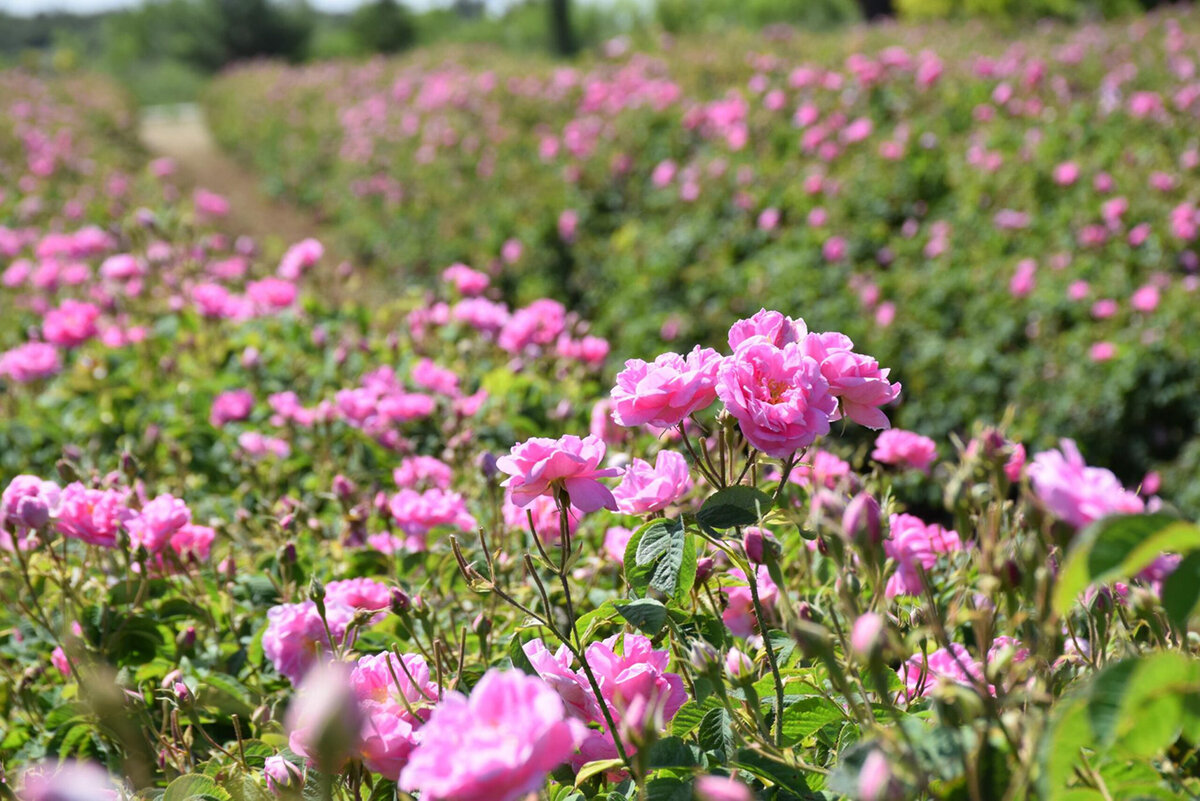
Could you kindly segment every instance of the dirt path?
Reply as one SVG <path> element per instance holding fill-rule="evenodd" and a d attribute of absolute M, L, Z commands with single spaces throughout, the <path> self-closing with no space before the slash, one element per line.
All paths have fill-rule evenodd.
<path fill-rule="evenodd" d="M 250 235 L 262 243 L 286 245 L 314 235 L 329 245 L 312 215 L 303 209 L 269 197 L 263 192 L 255 175 L 234 161 L 217 147 L 205 124 L 201 110 L 194 103 L 175 106 L 157 106 L 144 109 L 140 125 L 140 137 L 147 149 L 156 156 L 166 156 L 175 160 L 186 184 L 202 187 L 226 196 L 230 202 L 231 210 L 226 227 L 229 233 Z"/>

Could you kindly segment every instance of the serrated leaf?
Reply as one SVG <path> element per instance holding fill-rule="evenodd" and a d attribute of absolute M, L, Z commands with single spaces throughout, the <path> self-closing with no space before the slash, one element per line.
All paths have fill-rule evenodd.
<path fill-rule="evenodd" d="M 831 701 L 819 696 L 809 696 L 801 699 L 784 708 L 782 726 L 785 743 L 792 744 L 797 743 L 812 735 L 828 724 L 844 718 L 843 712 Z"/>
<path fill-rule="evenodd" d="M 697 730 L 697 738 L 700 745 L 705 751 L 715 751 L 726 757 L 733 753 L 734 741 L 731 715 L 725 707 L 717 707 L 706 713 L 701 721 Z"/>
<path fill-rule="evenodd" d="M 691 700 L 685 703 L 677 712 L 671 722 L 671 733 L 676 736 L 686 737 L 699 726 L 707 713 L 713 709 L 720 707 L 720 700 L 715 696 L 710 696 L 700 703 Z"/>
<path fill-rule="evenodd" d="M 198 774 L 187 774 L 177 778 L 169 783 L 163 794 L 162 801 L 188 801 L 195 798 L 213 798 L 222 801 L 231 801 L 231 795 L 222 788 L 210 777 Z"/>

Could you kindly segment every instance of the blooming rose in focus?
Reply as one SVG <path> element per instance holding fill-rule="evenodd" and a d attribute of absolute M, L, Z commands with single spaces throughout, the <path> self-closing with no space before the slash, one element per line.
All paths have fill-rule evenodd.
<path fill-rule="evenodd" d="M 659 451 L 654 466 L 641 459 L 634 459 L 626 471 L 620 483 L 613 491 L 620 511 L 626 514 L 640 515 L 658 511 L 679 500 L 691 490 L 693 482 L 689 474 L 688 464 L 682 455 L 673 451 Z"/>
<path fill-rule="evenodd" d="M 679 424 L 687 417 L 710 406 L 716 399 L 716 373 L 722 359 L 715 350 L 697 347 L 684 357 L 671 352 L 659 355 L 651 365 L 639 359 L 628 360 L 623 371 L 616 376 L 616 384 L 611 393 L 613 406 L 612 417 L 618 424 L 629 427 L 644 425 L 669 428 Z"/>
<path fill-rule="evenodd" d="M 497 468 L 511 477 L 501 484 L 508 488 L 513 503 L 520 507 L 528 506 L 539 495 L 553 495 L 556 490 L 565 490 L 572 504 L 585 513 L 604 508 L 617 511 L 617 503 L 611 491 L 596 479 L 620 476 L 620 469 L 599 467 L 605 458 L 606 447 L 603 441 L 594 436 L 582 437 L 567 435 L 556 440 L 547 438 L 533 438 L 514 446 L 509 454 L 497 459 Z"/>
<path fill-rule="evenodd" d="M 1073 440 L 1063 438 L 1060 442 L 1060 450 L 1051 450 L 1037 454 L 1028 468 L 1034 491 L 1041 502 L 1055 517 L 1078 529 L 1111 514 L 1133 514 L 1143 512 L 1145 503 L 1138 495 L 1125 489 L 1115 475 L 1107 469 L 1087 466 Z"/>
<path fill-rule="evenodd" d="M 718 371 L 717 394 L 728 410 L 738 421 L 743 434 L 751 445 L 770 457 L 785 458 L 810 445 L 817 437 L 829 433 L 831 417 L 837 412 L 837 400 L 833 396 L 817 362 L 805 354 L 801 343 L 791 343 L 779 348 L 758 338 L 751 338 L 742 344 L 734 354 L 722 361 Z"/>
<path fill-rule="evenodd" d="M 419 793 L 423 801 L 516 801 L 541 789 L 548 773 L 569 759 L 586 731 L 579 721 L 568 717 L 561 698 L 545 682 L 517 671 L 489 670 L 467 697 L 457 692 L 447 693 L 421 731 L 420 742 L 400 774 L 398 784 L 407 791 Z"/>

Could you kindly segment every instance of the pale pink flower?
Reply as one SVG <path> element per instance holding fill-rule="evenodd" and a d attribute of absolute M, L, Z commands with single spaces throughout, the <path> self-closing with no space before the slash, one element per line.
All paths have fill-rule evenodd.
<path fill-rule="evenodd" d="M 690 491 L 693 485 L 687 462 L 681 454 L 673 451 L 659 451 L 653 468 L 647 461 L 635 458 L 627 468 L 620 483 L 613 491 L 619 509 L 623 514 L 642 515 L 661 510 L 678 501 Z"/>
<path fill-rule="evenodd" d="M 169 541 L 172 535 L 191 521 L 191 512 L 184 501 L 169 494 L 163 494 L 146 503 L 138 513 L 126 522 L 132 548 L 143 547 L 150 555 L 159 552 Z"/>
<path fill-rule="evenodd" d="M 215 427 L 221 427 L 230 422 L 241 421 L 249 417 L 254 405 L 254 396 L 250 391 L 243 389 L 238 390 L 232 390 L 221 393 L 214 399 L 210 414 L 210 423 Z"/>
<path fill-rule="evenodd" d="M 328 634 L 316 605 L 312 600 L 298 603 L 277 605 L 267 611 L 268 625 L 262 637 L 263 653 L 281 674 L 297 686 L 313 665 L 331 654 L 330 633 L 335 642 L 340 642 L 355 611 L 351 607 L 334 603 L 326 603 L 326 620 L 329 626 Z"/>
<path fill-rule="evenodd" d="M 722 358 L 713 349 L 702 349 L 698 346 L 685 357 L 675 353 L 663 353 L 649 364 L 639 359 L 628 360 L 623 371 L 618 374 L 611 395 L 613 406 L 612 417 L 619 425 L 630 427 L 644 425 L 669 428 L 679 424 L 687 417 L 710 406 L 716 398 L 716 374 Z"/>
<path fill-rule="evenodd" d="M 449 488 L 453 479 L 453 471 L 451 467 L 435 457 L 417 455 L 403 459 L 399 467 L 394 469 L 393 478 L 398 488 L 422 489 L 435 488 L 444 490 Z"/>
<path fill-rule="evenodd" d="M 635 531 L 621 526 L 612 526 L 606 530 L 603 548 L 606 555 L 617 564 L 622 564 L 627 546 Z"/>
<path fill-rule="evenodd" d="M 293 282 L 299 279 L 306 271 L 317 263 L 324 255 L 324 247 L 320 241 L 314 238 L 307 238 L 289 247 L 284 254 L 277 270 L 277 275 L 282 279 Z"/>
<path fill-rule="evenodd" d="M 722 620 L 734 636 L 749 637 L 754 634 L 757 621 L 754 610 L 753 601 L 746 574 L 741 569 L 733 568 L 727 573 L 730 577 L 745 584 L 723 586 L 720 590 L 727 597 L 727 603 L 722 615 Z M 775 607 L 778 597 L 778 587 L 771 578 L 766 565 L 758 565 L 755 570 L 756 574 L 760 601 L 766 611 Z"/>
<path fill-rule="evenodd" d="M 1064 438 L 1060 443 L 1060 450 L 1051 450 L 1037 454 L 1028 468 L 1034 491 L 1041 503 L 1056 517 L 1076 528 L 1081 528 L 1108 515 L 1140 513 L 1144 508 L 1144 501 L 1134 493 L 1125 489 L 1115 475 L 1107 469 L 1087 466 L 1074 442 Z"/>
<path fill-rule="evenodd" d="M 19 532 L 40 529 L 47 525 L 53 517 L 57 515 L 61 501 L 61 491 L 57 484 L 31 475 L 18 475 L 13 478 L 0 497 L 0 527 L 6 524 Z"/>
<path fill-rule="evenodd" d="M 97 763 L 68 760 L 53 765 L 49 763 L 28 767 L 22 771 L 18 780 L 15 794 L 18 801 L 118 801 L 122 797 L 113 778 Z"/>
<path fill-rule="evenodd" d="M 528 531 L 530 527 L 529 518 L 533 518 L 533 528 L 540 540 L 545 544 L 559 543 L 561 536 L 561 515 L 555 499 L 549 495 L 541 495 L 533 499 L 531 503 L 521 508 L 514 503 L 507 492 L 501 508 L 505 526 L 514 531 Z M 575 534 L 584 513 L 573 506 L 569 506 L 567 519 L 568 533 Z"/>
<path fill-rule="evenodd" d="M 972 657 L 964 646 L 952 642 L 949 647 L 934 651 L 927 657 L 920 652 L 902 664 L 898 671 L 901 681 L 905 686 L 901 696 L 908 700 L 931 695 L 941 681 L 968 686 L 976 686 L 981 683 L 986 684 L 984 665 Z"/>
<path fill-rule="evenodd" d="M 545 438 L 534 438 L 513 446 L 509 454 L 497 460 L 498 470 L 511 476 L 501 485 L 508 488 L 513 502 L 520 507 L 528 506 L 539 495 L 551 495 L 562 489 L 568 494 L 571 504 L 585 512 L 591 512 L 600 508 L 617 509 L 616 501 L 609 489 L 596 479 L 620 475 L 620 469 L 599 467 L 605 458 L 606 447 L 602 440 L 592 436 L 581 438 L 571 434 L 556 440 Z"/>
<path fill-rule="evenodd" d="M 833 395 L 817 361 L 806 355 L 801 344 L 792 343 L 779 348 L 761 341 L 750 340 L 739 347 L 735 353 L 720 363 L 716 391 L 728 410 L 738 421 L 743 434 L 751 445 L 770 457 L 787 458 L 829 431 L 831 418 L 837 411 L 837 400 Z"/>
<path fill-rule="evenodd" d="M 1131 297 L 1130 302 L 1131 307 L 1139 312 L 1148 313 L 1153 312 L 1159 304 L 1160 300 L 1160 293 L 1158 287 L 1152 284 L 1146 284 L 1134 292 Z"/>
<path fill-rule="evenodd" d="M 881 408 L 898 400 L 902 387 L 899 383 L 889 383 L 890 368 L 881 368 L 875 359 L 853 351 L 853 342 L 842 333 L 809 333 L 802 342 L 805 353 L 820 364 L 821 373 L 828 383 L 830 393 L 840 401 L 840 413 L 859 424 L 874 429 L 885 429 L 891 425 Z M 838 419 L 839 414 L 830 419 Z"/>
<path fill-rule="evenodd" d="M 266 312 L 277 311 L 291 307 L 295 303 L 297 292 L 296 284 L 281 278 L 268 277 L 258 281 L 250 282 L 246 287 L 246 294 L 250 301 L 260 310 Z"/>
<path fill-rule="evenodd" d="M 421 388 L 450 397 L 457 397 L 459 393 L 459 377 L 454 371 L 441 367 L 428 358 L 421 358 L 413 367 L 411 373 L 414 384 Z"/>
<path fill-rule="evenodd" d="M 100 315 L 100 309 L 93 304 L 69 299 L 63 301 L 59 307 L 48 312 L 43 319 L 42 331 L 45 338 L 51 344 L 68 348 L 77 347 L 98 334 L 97 321 Z"/>
<path fill-rule="evenodd" d="M 777 311 L 769 311 L 764 308 L 749 318 L 738 321 L 731 326 L 728 336 L 728 342 L 731 349 L 736 351 L 741 345 L 751 340 L 766 342 L 780 349 L 788 344 L 804 341 L 808 333 L 807 326 L 802 318 L 792 319 Z"/>
<path fill-rule="evenodd" d="M 455 691 L 446 694 L 421 730 L 420 742 L 399 775 L 399 786 L 429 801 L 516 801 L 540 790 L 548 773 L 569 759 L 584 735 L 583 725 L 568 716 L 560 697 L 541 680 L 516 671 L 489 670 L 472 690 L 469 698 Z"/>
<path fill-rule="evenodd" d="M 1112 342 L 1102 341 L 1089 346 L 1089 358 L 1094 362 L 1103 362 L 1108 361 L 1115 357 L 1116 353 L 1116 347 Z"/>
<path fill-rule="evenodd" d="M 1009 289 L 1011 296 L 1019 298 L 1027 297 L 1033 291 L 1035 284 L 1036 263 L 1031 259 L 1023 259 L 1017 265 L 1016 270 L 1010 282 Z"/>
<path fill-rule="evenodd" d="M 877 438 L 871 457 L 882 463 L 896 466 L 909 467 L 928 473 L 931 466 L 937 456 L 936 445 L 931 438 L 901 429 L 893 429 L 882 432 Z"/>
<path fill-rule="evenodd" d="M 198 215 L 209 217 L 224 217 L 229 213 L 230 207 L 229 201 L 225 197 L 202 188 L 197 188 L 193 195 L 193 204 Z"/>
<path fill-rule="evenodd" d="M 115 546 L 121 526 L 136 514 L 126 506 L 128 495 L 126 491 L 93 489 L 76 482 L 64 488 L 61 494 L 61 501 L 56 526 L 65 537 L 82 540 L 87 543 L 107 547 Z"/>
<path fill-rule="evenodd" d="M 754 796 L 749 787 L 734 779 L 721 776 L 708 775 L 697 778 L 695 788 L 697 801 L 753 801 Z"/>
<path fill-rule="evenodd" d="M 455 263 L 445 269 L 442 273 L 442 280 L 447 283 L 453 284 L 456 290 L 465 297 L 473 297 L 482 293 L 490 285 L 490 279 L 486 274 L 473 269 L 463 263 Z"/>
<path fill-rule="evenodd" d="M 400 529 L 409 537 L 406 544 L 409 551 L 424 551 L 426 546 L 425 541 L 427 533 L 435 527 L 444 526 L 451 527 L 470 533 L 478 526 L 475 519 L 467 509 L 466 502 L 460 494 L 435 488 L 420 492 L 405 488 L 393 495 L 387 506 Z"/>
<path fill-rule="evenodd" d="M 831 489 L 836 488 L 839 482 L 851 476 L 852 472 L 849 463 L 832 453 L 820 449 L 808 451 L 794 467 L 789 477 L 790 481 L 802 486 L 816 485 Z"/>
<path fill-rule="evenodd" d="M 886 597 L 891 598 L 900 595 L 921 595 L 922 583 L 918 567 L 927 572 L 936 565 L 939 555 L 962 550 L 963 544 L 957 532 L 935 524 L 928 524 L 911 514 L 896 514 L 890 518 L 890 538 L 884 541 L 884 550 L 888 557 L 896 561 L 896 571 L 888 580 L 885 590 Z"/>
<path fill-rule="evenodd" d="M 439 687 L 430 679 L 430 671 L 423 656 L 408 653 L 400 657 L 386 652 L 377 655 L 361 657 L 350 674 L 350 683 L 358 700 L 364 720 L 360 740 L 360 755 L 367 768 L 393 781 L 398 778 L 419 739 L 417 731 L 429 716 L 440 695 Z"/>

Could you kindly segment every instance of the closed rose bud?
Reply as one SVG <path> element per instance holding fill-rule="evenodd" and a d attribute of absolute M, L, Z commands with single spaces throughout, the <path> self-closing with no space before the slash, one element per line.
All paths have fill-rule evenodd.
<path fill-rule="evenodd" d="M 194 626 L 189 626 L 177 635 L 176 641 L 177 647 L 181 650 L 187 651 L 193 648 L 197 638 L 197 634 Z"/>
<path fill-rule="evenodd" d="M 182 704 L 188 704 L 192 699 L 192 694 L 189 688 L 183 682 L 179 681 L 174 684 L 173 690 L 177 700 Z"/>
<path fill-rule="evenodd" d="M 293 564 L 297 561 L 296 547 L 293 542 L 288 541 L 277 551 L 277 561 L 283 564 Z"/>
<path fill-rule="evenodd" d="M 749 657 L 736 648 L 731 648 L 724 659 L 726 672 L 731 678 L 736 680 L 751 677 L 754 673 L 754 663 Z"/>
<path fill-rule="evenodd" d="M 297 789 L 303 785 L 303 772 L 300 767 L 280 756 L 276 755 L 266 759 L 263 769 L 267 787 L 273 794 L 280 794 L 288 790 Z"/>
<path fill-rule="evenodd" d="M 806 601 L 802 601 L 797 605 L 796 610 L 797 617 L 802 620 L 808 621 L 812 621 L 814 618 L 813 610 L 810 604 Z"/>
<path fill-rule="evenodd" d="M 878 652 L 882 645 L 885 620 L 879 615 L 871 611 L 860 616 L 854 623 L 851 631 L 850 640 L 851 649 L 861 658 L 868 659 Z"/>
<path fill-rule="evenodd" d="M 763 563 L 765 534 L 761 528 L 751 526 L 746 529 L 743 536 L 743 545 L 747 558 L 754 563 L 759 564 Z"/>
<path fill-rule="evenodd" d="M 491 480 L 498 474 L 497 458 L 492 452 L 484 452 L 478 457 L 477 464 L 482 474 L 486 479 Z"/>
<path fill-rule="evenodd" d="M 236 576 L 236 560 L 231 556 L 227 556 L 218 564 L 218 573 L 225 581 L 232 581 Z"/>
<path fill-rule="evenodd" d="M 720 664 L 720 655 L 716 648 L 706 641 L 697 639 L 690 644 L 688 651 L 688 660 L 691 667 L 699 673 L 705 673 Z"/>
<path fill-rule="evenodd" d="M 895 795 L 895 789 L 893 785 L 892 772 L 885 756 L 881 750 L 875 748 L 864 761 L 858 777 L 858 798 L 862 801 L 885 801 Z"/>
<path fill-rule="evenodd" d="M 352 481 L 343 475 L 339 474 L 334 477 L 332 484 L 332 488 L 335 495 L 344 503 L 348 504 L 352 501 L 353 497 L 356 492 L 356 486 Z"/>
<path fill-rule="evenodd" d="M 697 560 L 697 569 L 695 581 L 696 586 L 702 585 L 712 575 L 714 568 L 714 560 L 710 557 L 703 557 Z"/>
<path fill-rule="evenodd" d="M 395 587 L 390 590 L 390 599 L 389 603 L 391 612 L 396 615 L 402 617 L 406 615 L 410 608 L 411 604 L 409 596 L 401 588 Z"/>
<path fill-rule="evenodd" d="M 881 514 L 879 504 L 873 496 L 866 492 L 861 492 L 848 503 L 842 518 L 842 532 L 847 541 L 867 545 L 877 545 L 881 540 Z"/>
<path fill-rule="evenodd" d="M 288 732 L 291 750 L 314 761 L 323 771 L 331 772 L 338 770 L 346 758 L 358 748 L 363 727 L 363 713 L 350 680 L 351 670 L 348 665 L 338 662 L 327 662 L 311 669 L 301 683 L 289 707 L 285 727 Z"/>
<path fill-rule="evenodd" d="M 698 778 L 695 783 L 696 797 L 697 801 L 753 801 L 753 795 L 750 789 L 744 784 L 732 778 L 711 775 Z"/>
<path fill-rule="evenodd" d="M 486 637 L 492 628 L 492 621 L 481 613 L 477 615 L 472 624 L 472 629 L 475 634 L 480 637 Z"/>

